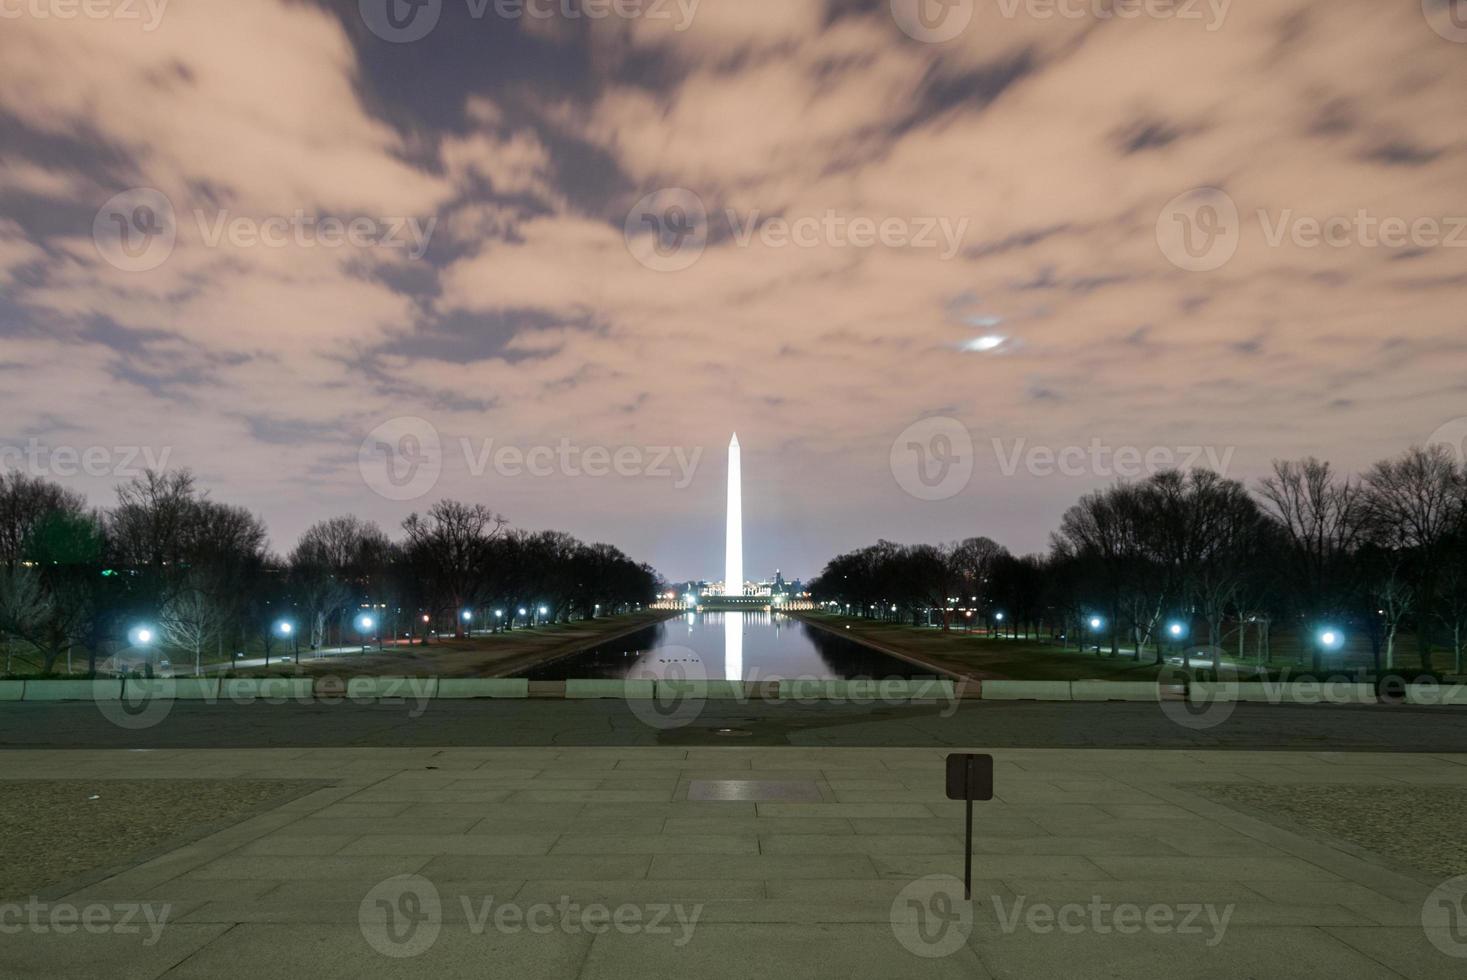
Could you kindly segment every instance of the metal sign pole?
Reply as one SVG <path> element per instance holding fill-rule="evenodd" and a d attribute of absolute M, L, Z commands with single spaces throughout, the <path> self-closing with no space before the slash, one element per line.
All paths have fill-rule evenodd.
<path fill-rule="evenodd" d="M 971 901 L 972 893 L 973 812 L 974 800 L 988 801 L 993 799 L 993 759 L 991 755 L 966 754 L 950 754 L 946 761 L 946 794 L 949 800 L 965 800 L 965 845 L 964 870 L 965 900 Z"/>

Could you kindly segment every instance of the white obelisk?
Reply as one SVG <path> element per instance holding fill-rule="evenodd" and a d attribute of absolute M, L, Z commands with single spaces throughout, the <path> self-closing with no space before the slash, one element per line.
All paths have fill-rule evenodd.
<path fill-rule="evenodd" d="M 742 596 L 744 583 L 742 533 L 741 458 L 739 441 L 735 432 L 729 446 L 728 455 L 728 486 L 726 555 L 724 593 L 730 596 Z"/>

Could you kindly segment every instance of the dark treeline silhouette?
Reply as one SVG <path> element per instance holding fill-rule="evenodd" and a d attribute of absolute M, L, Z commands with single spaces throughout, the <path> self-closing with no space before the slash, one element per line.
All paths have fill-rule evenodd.
<path fill-rule="evenodd" d="M 518 531 L 483 505 L 444 500 L 402 522 L 402 540 L 393 541 L 378 525 L 347 515 L 312 525 L 284 560 L 271 554 L 265 524 L 245 509 L 212 501 L 188 470 L 144 474 L 118 489 L 116 506 L 91 510 L 83 497 L 45 480 L 20 473 L 0 473 L 0 635 L 9 674 L 17 659 L 34 671 L 50 674 L 81 651 L 91 673 L 112 656 L 142 646 L 164 649 L 191 660 L 193 669 L 248 648 L 291 653 L 379 637 L 413 636 L 426 643 L 434 630 L 463 636 L 468 629 L 511 629 L 518 625 L 611 615 L 654 600 L 659 583 L 655 572 L 607 544 L 585 544 L 565 533 Z M 141 628 L 152 632 L 144 645 L 136 634 Z"/>
<path fill-rule="evenodd" d="M 1272 632 L 1280 627 L 1307 650 L 1314 670 L 1324 669 L 1323 630 L 1336 629 L 1369 644 L 1376 673 L 1396 668 L 1403 634 L 1413 634 L 1422 669 L 1433 670 L 1433 643 L 1447 648 L 1460 675 L 1467 638 L 1467 474 L 1447 446 L 1431 446 L 1380 462 L 1359 479 L 1342 475 L 1320 460 L 1279 461 L 1251 494 L 1243 484 L 1206 470 L 1169 471 L 1088 494 L 1065 513 L 1047 555 L 1018 557 L 982 536 L 944 545 L 900 545 L 886 541 L 834 558 L 810 587 L 815 599 L 850 606 L 851 613 L 913 621 L 939 616 L 945 630 L 973 610 L 991 630 L 1050 636 L 1060 641 L 1162 660 L 1170 623 L 1182 623 L 1193 649 L 1206 644 L 1216 670 L 1225 644 L 1236 640 L 1238 660 L 1273 661 Z"/>

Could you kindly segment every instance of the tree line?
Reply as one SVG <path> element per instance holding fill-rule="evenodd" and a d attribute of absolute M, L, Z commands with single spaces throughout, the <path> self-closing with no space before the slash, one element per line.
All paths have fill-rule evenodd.
<path fill-rule="evenodd" d="M 958 609 L 975 609 L 996 629 L 1019 627 L 1119 654 L 1124 643 L 1135 658 L 1162 661 L 1172 623 L 1207 645 L 1217 670 L 1225 637 L 1238 641 L 1238 659 L 1273 660 L 1272 633 L 1280 625 L 1310 651 L 1314 670 L 1321 670 L 1330 640 L 1347 635 L 1368 643 L 1377 673 L 1396 668 L 1403 637 L 1413 635 L 1423 671 L 1433 670 L 1433 646 L 1446 646 L 1460 674 L 1467 640 L 1467 471 L 1448 447 L 1434 444 L 1379 462 L 1360 477 L 1344 475 L 1319 458 L 1274 462 L 1271 473 L 1252 489 L 1205 469 L 1161 472 L 1141 482 L 1122 482 L 1086 495 L 1065 513 L 1045 555 L 1015 556 L 989 538 L 976 537 L 941 545 L 880 543 L 833 558 L 810 587 L 815 599 L 849 606 L 861 615 L 890 613 L 915 622 L 924 610 L 936 610 L 948 630 Z"/>
<path fill-rule="evenodd" d="M 142 646 L 160 646 L 184 655 L 199 672 L 204 663 L 249 647 L 295 651 L 360 641 L 363 633 L 394 637 L 410 633 L 425 642 L 435 629 L 462 637 L 469 628 L 513 628 L 516 622 L 564 620 L 614 614 L 654 600 L 659 582 L 656 572 L 607 544 L 587 544 L 564 532 L 519 530 L 484 505 L 445 499 L 403 521 L 397 541 L 376 524 L 347 514 L 310 526 L 286 557 L 273 555 L 264 522 L 244 508 L 213 501 L 189 471 L 148 472 L 117 488 L 115 506 L 92 510 L 83 496 L 49 481 L 18 472 L 0 473 L 0 633 L 9 674 L 19 662 L 46 675 L 80 651 L 93 674 L 108 657 Z"/>

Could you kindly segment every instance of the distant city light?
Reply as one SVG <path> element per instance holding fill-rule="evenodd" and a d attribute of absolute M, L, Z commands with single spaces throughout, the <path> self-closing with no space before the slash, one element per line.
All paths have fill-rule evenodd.
<path fill-rule="evenodd" d="M 991 334 L 975 338 L 968 341 L 963 345 L 963 349 L 970 352 L 990 352 L 998 349 L 1006 343 L 1008 338 L 1001 335 Z"/>

